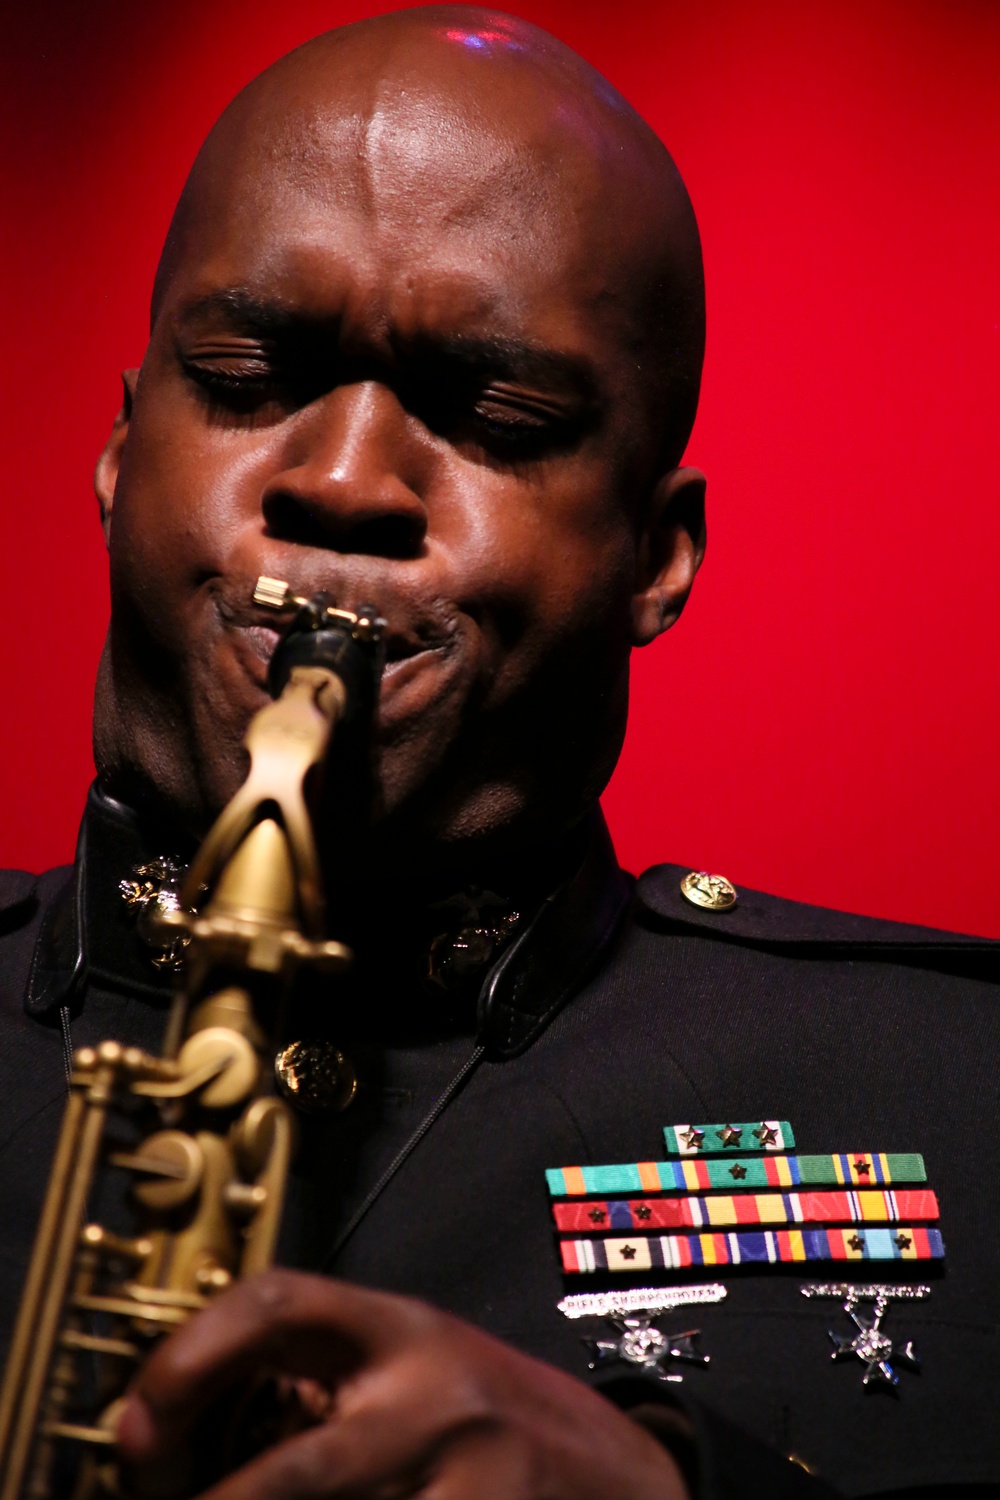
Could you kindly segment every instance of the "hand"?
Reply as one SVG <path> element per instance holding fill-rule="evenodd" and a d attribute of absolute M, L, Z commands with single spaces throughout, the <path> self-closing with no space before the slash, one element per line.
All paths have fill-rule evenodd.
<path fill-rule="evenodd" d="M 656 1440 L 586 1385 L 425 1304 L 313 1276 L 275 1270 L 233 1288 L 159 1346 L 133 1384 L 118 1430 L 120 1455 L 139 1495 L 187 1497 L 167 1476 L 183 1469 L 199 1418 L 222 1394 L 263 1373 L 278 1373 L 295 1385 L 312 1424 L 277 1444 L 213 1487 L 203 1500 L 348 1500 L 602 1500 L 685 1500 L 687 1493 L 675 1462 Z"/>

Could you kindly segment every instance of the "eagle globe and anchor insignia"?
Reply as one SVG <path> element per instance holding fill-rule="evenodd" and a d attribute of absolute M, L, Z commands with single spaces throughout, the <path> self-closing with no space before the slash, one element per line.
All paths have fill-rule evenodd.
<path fill-rule="evenodd" d="M 723 911 L 730 909 L 737 903 L 738 894 L 734 885 L 723 876 L 705 871 L 691 871 L 680 881 L 680 890 L 685 899 L 692 904 L 708 910 Z"/>

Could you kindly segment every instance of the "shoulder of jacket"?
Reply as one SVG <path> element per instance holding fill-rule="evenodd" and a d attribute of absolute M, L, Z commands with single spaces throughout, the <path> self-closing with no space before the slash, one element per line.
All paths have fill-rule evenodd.
<path fill-rule="evenodd" d="M 14 908 L 27 904 L 36 897 L 40 877 L 32 873 L 15 869 L 0 870 L 0 912 L 12 912 Z"/>
<path fill-rule="evenodd" d="M 16 869 L 0 870 L 0 925 L 3 931 L 10 932 L 27 923 L 40 908 L 44 908 L 65 885 L 71 873 L 72 867 L 64 866 L 54 868 L 39 874 Z"/>
<path fill-rule="evenodd" d="M 688 866 L 661 863 L 646 870 L 637 881 L 636 892 L 640 908 L 669 924 L 671 930 L 685 930 L 738 943 L 867 951 L 891 953 L 957 954 L 998 953 L 1000 944 L 994 940 L 849 913 L 806 904 L 739 886 L 735 904 L 721 910 L 695 905 L 681 893 L 681 881 L 691 872 Z"/>

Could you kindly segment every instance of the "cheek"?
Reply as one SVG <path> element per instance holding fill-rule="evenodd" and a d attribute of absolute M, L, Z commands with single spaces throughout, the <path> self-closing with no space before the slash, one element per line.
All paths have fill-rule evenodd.
<path fill-rule="evenodd" d="M 628 604 L 634 572 L 634 539 L 622 506 L 611 501 L 580 464 L 578 474 L 528 488 L 505 483 L 479 501 L 466 526 L 465 598 L 460 602 L 466 611 L 478 616 L 481 629 L 494 636 L 498 659 L 503 651 L 511 654 L 503 668 L 519 672 L 527 655 L 533 658 L 567 642 L 599 632 L 616 644 L 628 634 Z"/>
<path fill-rule="evenodd" d="M 110 541 L 112 586 L 119 595 L 131 595 L 136 607 L 180 608 L 182 595 L 207 576 L 226 572 L 226 562 L 249 520 L 259 516 L 259 497 L 268 463 L 267 441 L 235 442 L 230 434 L 215 431 L 191 420 L 182 403 L 168 394 L 136 413 L 126 442 L 114 502 Z"/>

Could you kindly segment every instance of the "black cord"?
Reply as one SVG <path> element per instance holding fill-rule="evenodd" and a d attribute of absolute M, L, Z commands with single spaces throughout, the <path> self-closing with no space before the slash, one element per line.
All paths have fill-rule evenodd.
<path fill-rule="evenodd" d="M 484 1054 L 486 1046 L 479 1044 L 437 1100 L 428 1114 L 383 1173 L 353 1216 L 323 1261 L 321 1270 L 328 1270 L 387 1186 L 448 1105 L 455 1097 L 475 1070 Z"/>
<path fill-rule="evenodd" d="M 69 1005 L 62 1005 L 59 1012 L 61 1027 L 64 1065 L 66 1081 L 68 1090 L 71 1083 L 73 1051 L 70 1030 L 70 1009 Z"/>

